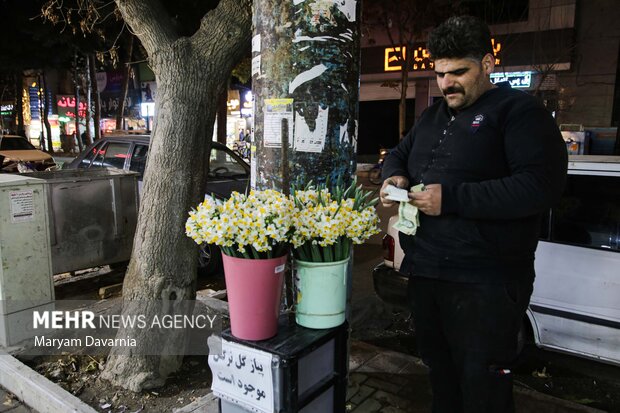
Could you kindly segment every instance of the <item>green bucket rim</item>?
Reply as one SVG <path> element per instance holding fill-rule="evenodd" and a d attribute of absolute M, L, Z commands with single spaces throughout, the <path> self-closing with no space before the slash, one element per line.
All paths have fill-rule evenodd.
<path fill-rule="evenodd" d="M 347 263 L 351 258 L 350 254 L 346 259 L 338 261 L 326 262 L 318 262 L 306 261 L 295 259 L 293 261 L 295 265 L 296 266 L 312 268 L 313 267 L 321 267 L 337 265 Z"/>

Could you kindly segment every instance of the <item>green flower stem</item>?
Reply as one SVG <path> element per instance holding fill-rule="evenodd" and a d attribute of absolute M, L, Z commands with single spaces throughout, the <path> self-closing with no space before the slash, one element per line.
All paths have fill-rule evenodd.
<path fill-rule="evenodd" d="M 334 258 L 332 252 L 332 247 L 330 246 L 326 246 L 322 248 L 323 250 L 324 261 L 327 262 L 333 262 L 334 260 Z"/>
<path fill-rule="evenodd" d="M 251 258 L 248 252 L 247 253 L 247 249 L 241 254 L 243 254 L 243 258 L 251 259 L 249 258 Z"/>
<path fill-rule="evenodd" d="M 343 248 L 343 237 L 339 237 L 335 245 L 335 260 L 338 261 L 342 260 Z"/>
<path fill-rule="evenodd" d="M 343 255 L 341 259 L 346 259 L 350 254 L 350 250 L 352 242 L 350 240 L 346 239 L 343 242 Z"/>
<path fill-rule="evenodd" d="M 317 244 L 311 243 L 312 259 L 313 262 L 323 262 L 319 248 Z"/>
<path fill-rule="evenodd" d="M 305 254 L 308 259 L 308 261 L 312 261 L 312 244 L 311 242 L 307 242 L 303 245 L 304 247 Z"/>

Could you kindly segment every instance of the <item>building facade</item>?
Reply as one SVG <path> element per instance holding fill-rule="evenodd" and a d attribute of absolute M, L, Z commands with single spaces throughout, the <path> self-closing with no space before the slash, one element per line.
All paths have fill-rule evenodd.
<path fill-rule="evenodd" d="M 620 52 L 620 9 L 616 0 L 528 0 L 511 20 L 491 25 L 496 66 L 492 81 L 509 81 L 513 86 L 540 97 L 554 114 L 559 124 L 574 124 L 589 128 L 610 128 L 618 125 L 618 56 Z M 362 67 L 360 97 L 360 155 L 377 154 L 379 147 L 391 147 L 398 143 L 398 100 L 400 96 L 400 64 L 394 57 L 394 48 L 399 46 L 391 43 L 386 33 L 375 31 L 372 35 L 372 45 L 368 37 L 362 42 Z M 441 96 L 424 40 L 406 53 L 414 53 L 414 63 L 409 69 L 407 123 L 409 128 L 426 107 Z"/>

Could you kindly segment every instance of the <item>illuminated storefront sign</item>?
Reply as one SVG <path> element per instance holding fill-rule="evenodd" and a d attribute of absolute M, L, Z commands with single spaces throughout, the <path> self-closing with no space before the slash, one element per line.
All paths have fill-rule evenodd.
<path fill-rule="evenodd" d="M 144 102 L 146 103 L 141 103 L 140 108 L 140 112 L 142 117 L 153 117 L 155 114 L 155 103 L 151 102 Z"/>
<path fill-rule="evenodd" d="M 57 95 L 56 100 L 57 100 L 58 116 L 63 120 L 67 118 L 75 119 L 76 115 L 75 113 L 76 101 L 75 96 L 69 95 Z M 80 117 L 85 117 L 86 111 L 86 105 L 84 102 L 80 102 L 78 111 Z"/>
<path fill-rule="evenodd" d="M 490 74 L 490 79 L 492 83 L 506 82 L 510 83 L 511 87 L 516 88 L 529 88 L 531 85 L 532 71 L 524 71 L 522 72 L 516 72 L 494 73 Z"/>
<path fill-rule="evenodd" d="M 400 47 L 386 47 L 384 50 L 384 71 L 388 72 L 393 71 L 400 71 L 402 67 L 401 61 L 406 59 L 407 53 L 407 49 L 404 45 Z M 413 55 L 411 71 L 418 71 L 431 70 L 434 68 L 434 64 L 430 59 L 430 55 L 427 49 L 422 45 L 413 50 Z M 501 61 L 499 54 L 501 50 L 501 43 L 492 39 L 493 52 L 495 59 L 495 64 L 499 65 Z M 402 50 L 402 60 L 401 57 L 401 48 Z"/>
<path fill-rule="evenodd" d="M 12 104 L 3 104 L 1 105 L 0 106 L 0 115 L 12 115 L 14 110 L 14 105 Z"/>

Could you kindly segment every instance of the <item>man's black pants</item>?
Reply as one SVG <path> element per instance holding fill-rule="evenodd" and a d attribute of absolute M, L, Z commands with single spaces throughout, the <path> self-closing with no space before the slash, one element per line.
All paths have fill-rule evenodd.
<path fill-rule="evenodd" d="M 499 284 L 463 283 L 411 276 L 409 284 L 409 299 L 413 314 L 416 337 L 423 362 L 428 366 L 433 393 L 433 413 L 514 413 L 511 365 L 517 357 L 517 337 L 533 288 L 532 276 L 523 281 Z"/>

